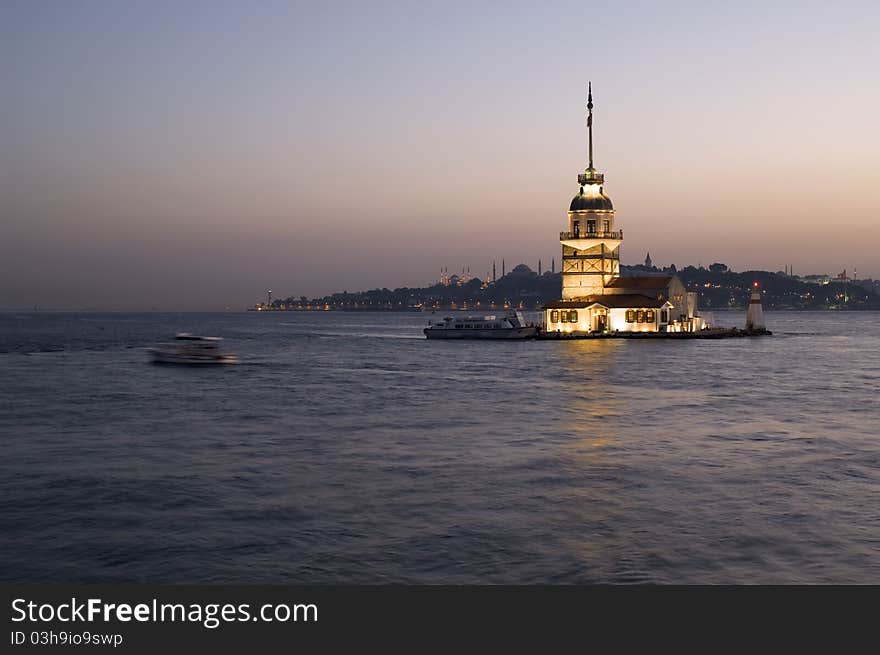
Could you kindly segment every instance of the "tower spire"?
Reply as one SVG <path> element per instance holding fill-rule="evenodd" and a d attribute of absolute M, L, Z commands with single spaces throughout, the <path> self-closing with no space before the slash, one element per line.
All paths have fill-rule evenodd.
<path fill-rule="evenodd" d="M 589 169 L 593 171 L 593 149 L 592 126 L 592 112 L 593 106 L 591 88 L 591 80 L 588 84 L 588 101 L 587 105 L 588 111 L 587 124 L 589 136 Z"/>
<path fill-rule="evenodd" d="M 588 82 L 587 124 L 588 130 L 588 147 L 589 161 L 588 166 L 585 172 L 578 175 L 578 182 L 581 187 L 581 195 L 583 195 L 585 185 L 597 187 L 604 183 L 604 175 L 597 172 L 594 167 L 593 154 L 592 113 L 593 108 L 592 89 L 591 82 Z"/>

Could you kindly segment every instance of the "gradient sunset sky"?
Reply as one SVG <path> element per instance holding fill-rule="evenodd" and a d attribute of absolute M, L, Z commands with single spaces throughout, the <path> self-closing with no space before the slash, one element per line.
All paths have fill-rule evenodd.
<path fill-rule="evenodd" d="M 625 234 L 621 261 L 636 264 L 649 252 L 657 265 L 724 262 L 736 270 L 793 268 L 796 274 L 858 271 L 860 277 L 880 277 L 880 2 L 569 2 L 487 3 L 178 2 L 4 0 L 0 5 L 0 192 L 0 307 L 139 309 L 241 309 L 263 299 L 269 287 L 276 297 L 429 284 L 444 266 L 484 277 L 493 265 L 560 261 L 559 235 L 586 159 L 585 99 L 588 79 L 594 84 L 595 158 Z"/>

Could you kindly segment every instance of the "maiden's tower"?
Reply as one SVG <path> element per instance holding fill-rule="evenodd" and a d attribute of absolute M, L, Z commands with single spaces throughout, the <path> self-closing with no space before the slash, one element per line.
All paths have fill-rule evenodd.
<path fill-rule="evenodd" d="M 587 104 L 588 166 L 577 178 L 579 190 L 570 203 L 567 230 L 559 235 L 562 251 L 562 299 L 545 305 L 544 325 L 547 332 L 577 332 L 582 333 L 687 331 L 701 329 L 703 325 L 696 308 L 696 293 L 687 291 L 676 275 L 638 276 L 620 277 L 620 251 L 623 241 L 623 230 L 615 224 L 615 212 L 612 201 L 606 192 L 604 175 L 595 168 L 593 158 L 593 101 L 590 84 Z"/>

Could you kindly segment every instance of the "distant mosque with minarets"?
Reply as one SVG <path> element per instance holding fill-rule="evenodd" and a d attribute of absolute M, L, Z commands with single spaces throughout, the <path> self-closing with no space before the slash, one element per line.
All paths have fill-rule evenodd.
<path fill-rule="evenodd" d="M 688 292 L 677 275 L 620 276 L 620 249 L 624 239 L 623 230 L 615 224 L 615 211 L 611 200 L 606 192 L 604 175 L 593 166 L 593 101 L 590 83 L 588 90 L 587 115 L 588 145 L 588 166 L 578 177 L 579 190 L 570 203 L 567 229 L 559 234 L 562 251 L 562 299 L 545 304 L 544 310 L 545 332 L 596 333 L 621 332 L 688 332 L 702 329 L 705 323 L 698 313 L 696 292 Z M 645 261 L 646 268 L 651 269 L 653 264 L 649 253 Z"/>

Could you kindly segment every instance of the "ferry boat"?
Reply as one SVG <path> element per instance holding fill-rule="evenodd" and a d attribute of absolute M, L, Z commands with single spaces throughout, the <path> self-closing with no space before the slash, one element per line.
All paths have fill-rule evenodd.
<path fill-rule="evenodd" d="M 207 365 L 238 364 L 240 359 L 235 355 L 222 352 L 222 337 L 197 336 L 187 333 L 178 333 L 173 342 L 160 344 L 156 347 L 148 349 L 153 363 L 162 364 Z"/>
<path fill-rule="evenodd" d="M 431 323 L 423 331 L 428 339 L 436 338 L 441 339 L 523 339 L 536 337 L 537 327 L 526 323 L 521 312 L 515 311 L 502 316 L 491 315 L 487 316 L 467 316 L 459 317 L 447 316 L 441 322 Z"/>

